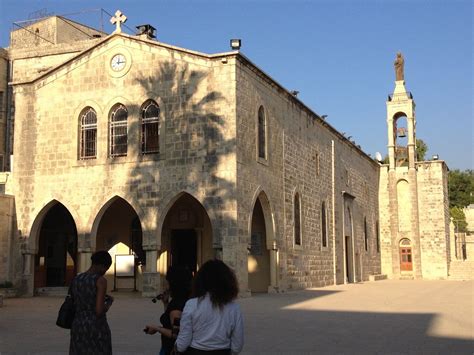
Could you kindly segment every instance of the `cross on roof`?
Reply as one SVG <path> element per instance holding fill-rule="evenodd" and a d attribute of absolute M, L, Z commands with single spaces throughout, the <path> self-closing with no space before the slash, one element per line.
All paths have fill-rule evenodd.
<path fill-rule="evenodd" d="M 121 23 L 125 23 L 127 19 L 128 18 L 124 15 L 122 13 L 119 9 L 115 12 L 115 16 L 110 19 L 110 21 L 112 24 L 116 24 L 116 29 L 114 33 L 121 33 Z"/>

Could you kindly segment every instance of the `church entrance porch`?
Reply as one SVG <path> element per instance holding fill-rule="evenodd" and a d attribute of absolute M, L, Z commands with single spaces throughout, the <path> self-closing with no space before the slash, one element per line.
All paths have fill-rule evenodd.
<path fill-rule="evenodd" d="M 142 232 L 140 220 L 137 214 L 131 205 L 126 201 L 119 197 L 115 197 L 106 203 L 99 213 L 94 224 L 97 225 L 96 242 L 95 250 L 107 250 L 112 258 L 112 264 L 105 276 L 107 280 L 108 290 L 133 290 L 142 291 L 142 268 L 146 263 L 145 253 L 142 248 Z"/>
<path fill-rule="evenodd" d="M 175 198 L 167 212 L 164 219 L 161 235 L 161 244 L 158 261 L 158 271 L 161 276 L 161 284 L 163 284 L 165 276 L 169 266 L 185 266 L 195 273 L 204 262 L 214 257 L 214 250 L 212 246 L 212 229 L 209 217 L 205 209 L 200 202 L 188 193 L 182 193 Z"/>
<path fill-rule="evenodd" d="M 46 213 L 39 229 L 38 252 L 35 256 L 34 269 L 34 288 L 55 287 L 62 287 L 69 286 L 77 271 L 77 232 L 75 223 L 69 211 L 61 203 L 55 202 Z"/>

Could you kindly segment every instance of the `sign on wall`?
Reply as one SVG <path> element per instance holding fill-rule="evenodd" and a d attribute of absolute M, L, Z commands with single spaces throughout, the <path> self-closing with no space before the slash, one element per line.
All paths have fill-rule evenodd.
<path fill-rule="evenodd" d="M 135 256 L 133 255 L 115 255 L 115 268 L 116 276 L 121 277 L 133 277 L 134 275 L 134 270 Z"/>

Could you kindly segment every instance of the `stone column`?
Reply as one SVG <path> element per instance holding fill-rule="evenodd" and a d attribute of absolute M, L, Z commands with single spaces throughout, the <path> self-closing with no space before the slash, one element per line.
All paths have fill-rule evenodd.
<path fill-rule="evenodd" d="M 77 269 L 77 273 L 81 273 L 87 271 L 91 265 L 91 258 L 92 254 L 91 250 L 88 248 L 86 249 L 78 249 L 78 254 L 77 259 L 78 265 Z"/>
<path fill-rule="evenodd" d="M 36 252 L 32 250 L 27 249 L 22 252 L 23 260 L 23 288 L 22 293 L 26 296 L 32 297 L 34 294 L 34 259 Z"/>
<path fill-rule="evenodd" d="M 143 273 L 143 287 L 142 296 L 147 297 L 152 297 L 156 296 L 159 292 L 160 288 L 160 281 L 159 274 L 157 270 L 158 251 L 155 249 L 146 249 L 146 265 L 145 270 Z"/>
<path fill-rule="evenodd" d="M 277 245 L 275 240 L 272 245 L 272 249 L 270 251 L 270 286 L 268 290 L 269 293 L 273 293 L 278 292 L 278 266 L 279 262 L 278 257 L 278 250 Z"/>

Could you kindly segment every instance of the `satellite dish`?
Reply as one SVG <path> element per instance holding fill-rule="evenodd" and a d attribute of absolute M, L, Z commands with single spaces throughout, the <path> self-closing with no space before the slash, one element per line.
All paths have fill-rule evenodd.
<path fill-rule="evenodd" d="M 375 155 L 375 159 L 380 162 L 382 161 L 382 156 L 380 152 L 376 152 Z"/>

